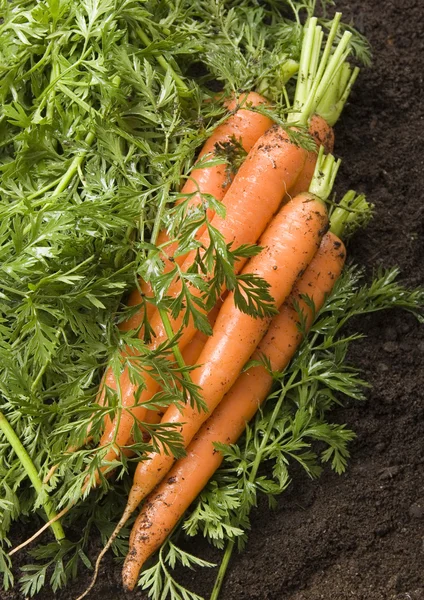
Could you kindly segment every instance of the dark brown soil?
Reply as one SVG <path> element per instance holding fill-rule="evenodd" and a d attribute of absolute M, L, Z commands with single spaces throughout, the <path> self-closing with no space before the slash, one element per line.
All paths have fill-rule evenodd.
<path fill-rule="evenodd" d="M 279 499 L 277 509 L 271 512 L 264 503 L 255 512 L 248 546 L 243 554 L 234 557 L 221 596 L 222 600 L 424 600 L 424 374 L 423 369 L 424 333 L 412 316 L 399 311 L 358 319 L 355 326 L 368 337 L 352 348 L 350 360 L 363 369 L 364 376 L 373 386 L 365 403 L 346 407 L 333 417 L 336 422 L 346 422 L 359 436 L 350 448 L 352 456 L 348 471 L 342 478 L 327 471 L 318 481 L 308 481 L 302 473 L 296 474 L 289 490 Z M 337 4 L 346 22 L 352 20 L 370 40 L 374 55 L 373 68 L 362 72 L 351 101 L 336 129 L 336 151 L 344 160 L 339 180 L 340 190 L 354 189 L 365 192 L 376 207 L 375 218 L 366 231 L 355 239 L 349 250 L 353 261 L 366 265 L 369 273 L 379 265 L 400 267 L 403 281 L 413 286 L 423 283 L 424 234 L 423 89 L 424 57 L 424 5 L 421 0 L 339 0 Z M 125 594 L 120 586 L 120 567 L 109 557 L 104 563 L 102 578 L 91 597 L 100 600 L 140 599 L 147 597 L 141 591 Z M 204 569 L 200 573 L 182 574 L 183 581 L 208 598 L 216 572 Z M 72 587 L 53 596 L 47 589 L 39 595 L 44 600 L 74 598 L 87 585 L 88 573 Z M 197 539 L 191 549 L 212 560 L 218 560 L 219 555 Z M 8 600 L 23 600 L 18 591 L 1 595 Z"/>

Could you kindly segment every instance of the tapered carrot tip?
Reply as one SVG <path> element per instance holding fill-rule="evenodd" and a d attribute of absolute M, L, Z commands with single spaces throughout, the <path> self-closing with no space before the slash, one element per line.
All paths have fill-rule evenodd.
<path fill-rule="evenodd" d="M 130 549 L 125 559 L 122 574 L 122 580 L 125 591 L 133 591 L 136 585 L 141 567 L 150 555 L 149 551 L 151 543 L 149 530 L 153 525 L 146 514 L 141 513 L 138 519 L 136 520 L 137 526 L 133 528 L 130 537 Z"/>

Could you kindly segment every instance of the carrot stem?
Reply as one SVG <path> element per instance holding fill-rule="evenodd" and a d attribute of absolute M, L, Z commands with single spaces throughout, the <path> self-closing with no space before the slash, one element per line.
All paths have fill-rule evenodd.
<path fill-rule="evenodd" d="M 352 34 L 349 32 L 345 32 L 336 50 L 330 60 L 321 79 L 319 79 L 317 75 L 316 83 L 311 92 L 310 98 L 302 111 L 301 118 L 301 122 L 306 122 L 311 115 L 315 112 L 316 108 L 324 95 L 333 78 L 347 57 L 351 50 L 347 48 Z"/>
<path fill-rule="evenodd" d="M 53 87 L 51 91 L 47 102 L 46 117 L 49 123 L 52 123 L 54 114 L 54 104 L 56 92 L 56 89 Z M 59 75 L 60 74 L 59 69 L 58 63 L 53 59 L 56 58 L 56 53 L 53 58 L 50 83 L 54 82 Z"/>
<path fill-rule="evenodd" d="M 51 500 L 48 496 L 34 464 L 26 450 L 12 427 L 2 412 L 0 412 L 0 428 L 21 462 L 38 495 L 47 496 L 42 502 L 43 507 L 49 520 L 53 519 L 57 516 L 52 506 Z M 59 522 L 54 522 L 50 525 L 57 541 L 65 540 L 65 534 L 61 525 Z"/>
<path fill-rule="evenodd" d="M 292 59 L 285 59 L 278 68 L 278 81 L 279 87 L 278 91 L 284 95 L 285 101 L 287 96 L 286 83 L 299 71 L 299 63 Z M 272 100 L 272 87 L 270 87 L 269 76 L 270 68 L 267 72 L 263 73 L 256 87 L 256 91 L 260 94 Z M 289 108 L 290 104 L 286 101 L 286 104 Z M 272 72 L 276 70 L 273 66 Z"/>
<path fill-rule="evenodd" d="M 57 186 L 60 182 L 62 178 L 63 177 L 58 177 L 58 178 L 50 182 L 43 187 L 39 189 L 35 192 L 26 197 L 26 200 L 33 200 L 41 196 L 42 196 L 53 187 Z"/>
<path fill-rule="evenodd" d="M 306 102 L 309 90 L 309 83 L 312 74 L 310 68 L 311 57 L 319 53 L 320 45 L 316 48 L 315 42 L 318 41 L 320 36 L 316 36 L 317 30 L 322 31 L 320 27 L 317 27 L 317 18 L 313 17 L 309 21 L 307 26 L 304 30 L 304 36 L 303 40 L 297 81 L 293 105 L 294 110 L 300 111 Z"/>
<path fill-rule="evenodd" d="M 357 228 L 365 226 L 372 216 L 373 205 L 367 202 L 363 194 L 357 195 L 355 191 L 349 190 L 344 196 L 338 205 L 331 214 L 331 231 L 339 237 L 349 237 Z"/>
<path fill-rule="evenodd" d="M 223 558 L 218 572 L 212 592 L 209 600 L 218 600 L 221 589 L 230 560 L 234 549 L 235 543 L 232 538 L 227 544 Z"/>
<path fill-rule="evenodd" d="M 283 86 L 297 73 L 299 68 L 299 64 L 295 60 L 291 59 L 287 59 L 281 67 L 279 72 L 280 76 L 279 78 L 281 83 Z"/>
<path fill-rule="evenodd" d="M 152 232 L 150 240 L 151 244 L 155 244 L 158 235 L 161 227 L 161 223 L 165 209 L 168 198 L 169 189 L 169 185 L 165 185 L 162 190 L 162 194 L 156 214 Z"/>
<path fill-rule="evenodd" d="M 322 145 L 319 150 L 317 162 L 315 168 L 313 177 L 308 191 L 319 198 L 324 202 L 328 199 L 334 184 L 335 178 L 337 174 L 341 161 L 340 159 L 336 160 L 332 154 L 324 155 L 324 149 Z"/>
<path fill-rule="evenodd" d="M 326 43 L 318 68 L 318 72 L 316 73 L 316 77 L 314 81 L 314 85 L 318 86 L 321 80 L 324 75 L 329 61 L 332 48 L 335 39 L 338 31 L 341 18 L 341 13 L 337 12 L 333 19 L 332 25 L 328 34 Z"/>
<path fill-rule="evenodd" d="M 75 156 L 64 175 L 61 178 L 58 184 L 54 190 L 52 195 L 49 199 L 55 198 L 61 194 L 66 188 L 75 174 L 81 166 L 82 163 L 87 154 L 88 150 L 92 145 L 95 139 L 95 135 L 94 132 L 89 132 L 86 136 L 84 141 L 87 147 L 87 148 L 81 151 Z M 114 84 L 117 88 L 120 84 L 120 77 L 116 76 L 113 81 Z"/>

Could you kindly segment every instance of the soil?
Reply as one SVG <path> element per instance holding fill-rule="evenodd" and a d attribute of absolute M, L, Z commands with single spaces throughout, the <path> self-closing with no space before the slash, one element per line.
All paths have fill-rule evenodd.
<path fill-rule="evenodd" d="M 246 551 L 233 558 L 220 600 L 424 600 L 424 374 L 423 370 L 424 332 L 413 317 L 401 311 L 393 311 L 358 319 L 354 327 L 368 336 L 353 346 L 348 360 L 362 368 L 364 376 L 372 385 L 365 402 L 340 409 L 333 416 L 334 422 L 343 422 L 356 431 L 358 437 L 350 446 L 352 458 L 346 475 L 338 476 L 328 471 L 317 481 L 308 481 L 302 473 L 294 474 L 292 486 L 280 497 L 276 510 L 270 510 L 264 502 L 252 515 L 252 529 Z M 400 267 L 402 280 L 414 287 L 423 282 L 424 167 L 422 147 L 424 127 L 422 98 L 424 65 L 424 6 L 421 0 L 339 0 L 337 6 L 346 22 L 352 21 L 371 41 L 374 57 L 372 68 L 362 71 L 351 100 L 336 128 L 336 151 L 344 160 L 339 178 L 341 192 L 350 188 L 364 192 L 375 205 L 375 218 L 366 231 L 356 238 L 349 249 L 352 260 L 365 266 L 369 274 L 380 265 Z M 140 600 L 147 597 L 142 591 L 125 594 L 120 586 L 120 566 L 109 557 L 103 563 L 103 575 L 90 598 L 106 600 Z M 201 573 L 181 573 L 181 580 L 203 596 L 208 597 L 216 574 L 215 570 L 202 569 Z M 46 589 L 38 596 L 44 600 L 70 600 L 86 587 L 89 575 L 85 573 L 73 586 L 54 595 Z M 191 543 L 192 550 L 214 561 L 220 556 L 199 539 Z M 0 597 L 9 600 L 24 600 L 15 590 Z M 100 545 L 92 548 L 94 557 Z"/>

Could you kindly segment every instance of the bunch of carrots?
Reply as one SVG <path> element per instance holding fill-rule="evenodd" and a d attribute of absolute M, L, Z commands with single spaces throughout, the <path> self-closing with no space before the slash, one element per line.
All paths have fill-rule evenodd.
<path fill-rule="evenodd" d="M 350 32 L 339 36 L 340 13 L 336 15 L 323 48 L 323 32 L 314 17 L 305 26 L 295 94 L 286 121 L 275 123 L 269 115 L 269 100 L 252 90 L 226 100 L 228 118 L 218 126 L 206 142 L 177 200 L 189 211 L 200 208 L 209 195 L 222 204 L 225 214 L 207 209 L 207 223 L 196 231 L 196 248 L 184 253 L 164 229 L 154 242 L 160 248 L 164 274 L 170 278 L 166 296 L 169 303 L 180 295 L 183 285 L 189 285 L 192 298 L 202 298 L 202 287 L 183 280 L 179 273 L 194 273 L 198 256 L 207 257 L 212 226 L 219 233 L 225 245 L 236 249 L 258 244 L 253 256 L 240 254 L 234 264 L 234 276 L 254 275 L 262 282 L 269 301 L 267 309 L 244 309 L 236 291 L 221 285 L 219 299 L 208 315 L 212 335 L 199 331 L 183 309 L 177 314 L 162 309 L 151 283 L 142 280 L 128 298 L 129 316 L 120 326 L 122 331 L 137 330 L 138 337 L 143 340 L 146 321 L 152 334 L 148 345 L 151 351 L 171 342 L 175 360 L 200 396 L 200 403 L 188 397 L 186 404 L 153 409 L 151 400 L 160 389 L 158 380 L 145 371 L 142 388 L 133 379 L 127 362 L 137 358 L 135 349 L 124 348 L 121 374 L 110 366 L 105 371 L 96 404 L 105 406 L 111 393 L 119 396 L 120 409 L 111 417 L 105 417 L 99 446 L 107 448 L 95 477 L 85 478 L 84 493 L 97 486 L 132 442 L 137 429 L 148 439 L 148 425 L 159 423 L 178 433 L 186 454 L 177 460 L 167 449 L 155 446 L 138 462 L 125 511 L 97 561 L 93 581 L 80 600 L 93 588 L 101 559 L 128 520 L 142 504 L 130 536 L 130 546 L 123 570 L 123 587 L 132 591 L 145 562 L 162 544 L 222 462 L 222 454 L 214 448 L 216 443 L 234 444 L 271 391 L 274 373 L 284 370 L 341 273 L 347 254 L 342 239 L 344 228 L 367 206 L 364 198 L 350 191 L 329 218 L 328 201 L 340 162 L 333 158 L 334 128 L 359 71 L 348 64 Z M 237 172 L 229 173 L 225 163 L 217 160 L 219 149 L 236 142 L 246 155 Z M 203 284 L 207 286 L 214 273 L 203 273 Z M 255 365 L 243 370 L 248 361 Z"/>

